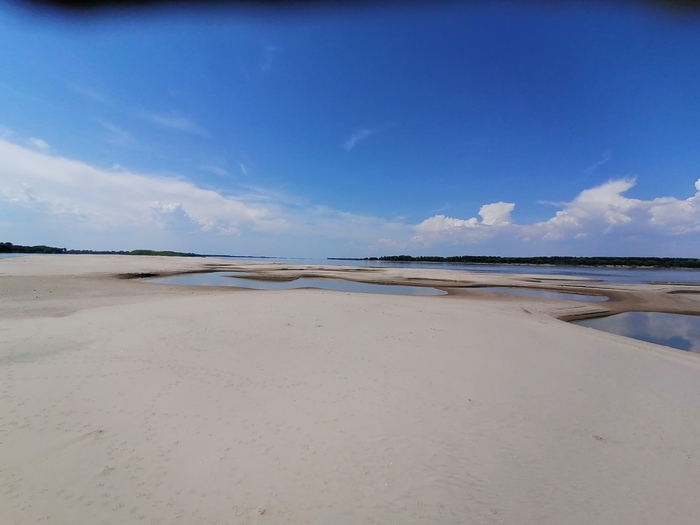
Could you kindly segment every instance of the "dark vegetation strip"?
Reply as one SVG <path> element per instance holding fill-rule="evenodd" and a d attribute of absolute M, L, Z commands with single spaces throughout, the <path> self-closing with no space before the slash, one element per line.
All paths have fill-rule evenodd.
<path fill-rule="evenodd" d="M 171 251 L 160 251 L 140 249 L 128 251 L 110 251 L 88 250 L 75 250 L 42 245 L 32 246 L 15 245 L 9 242 L 0 242 L 0 253 L 16 253 L 39 254 L 98 254 L 121 255 L 141 255 L 164 256 L 195 257 L 202 257 L 202 255 L 194 253 L 187 253 Z"/>
<path fill-rule="evenodd" d="M 397 262 L 472 264 L 499 265 L 531 265 L 564 266 L 603 267 L 679 268 L 700 269 L 700 259 L 694 258 L 629 257 L 580 257 L 558 256 L 520 257 L 483 256 L 466 255 L 445 257 L 437 256 L 422 256 L 397 255 L 390 256 L 359 258 L 328 258 L 335 260 L 351 260 Z"/>
<path fill-rule="evenodd" d="M 484 256 L 467 255 L 446 257 L 436 256 L 424 256 L 394 255 L 390 256 L 357 258 L 327 258 L 331 260 L 401 262 L 504 265 L 573 266 L 586 267 L 620 267 L 700 269 L 700 259 L 694 258 L 631 257 L 580 257 L 558 256 L 518 257 Z M 206 256 L 201 254 L 170 251 L 160 251 L 140 249 L 127 251 L 76 250 L 42 245 L 32 246 L 18 245 L 8 242 L 0 242 L 0 253 L 79 254 L 140 255 L 194 257 L 201 257 Z"/>

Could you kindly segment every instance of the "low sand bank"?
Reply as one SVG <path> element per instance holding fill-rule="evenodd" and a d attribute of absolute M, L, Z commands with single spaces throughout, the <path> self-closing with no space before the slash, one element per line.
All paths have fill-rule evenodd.
<path fill-rule="evenodd" d="M 338 274 L 338 268 L 301 268 L 196 259 L 95 256 L 56 256 L 0 260 L 0 514 L 7 523 L 220 523 L 332 523 L 697 524 L 700 520 L 696 499 L 700 470 L 700 356 L 562 323 L 551 316 L 628 302 L 684 301 L 698 309 L 700 302 L 692 294 L 668 294 L 669 286 L 634 288 L 587 283 L 578 285 L 621 295 L 617 302 L 589 304 L 548 301 L 461 289 L 444 298 L 355 294 L 314 290 L 258 291 L 154 285 L 143 281 L 116 278 L 115 274 L 172 273 L 224 267 L 275 273 L 306 271 L 327 277 Z M 518 286 L 533 276 L 486 276 L 462 272 L 389 269 L 385 272 L 345 272 L 344 277 L 407 284 L 444 282 Z"/>

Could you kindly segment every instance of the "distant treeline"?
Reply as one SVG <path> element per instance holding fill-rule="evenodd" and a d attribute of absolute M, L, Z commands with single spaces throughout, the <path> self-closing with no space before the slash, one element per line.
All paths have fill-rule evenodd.
<path fill-rule="evenodd" d="M 444 257 L 436 256 L 420 256 L 399 255 L 393 256 L 371 257 L 345 260 L 385 261 L 390 262 L 418 262 L 472 264 L 529 265 L 574 266 L 601 267 L 639 267 L 662 268 L 691 268 L 700 269 L 700 259 L 692 258 L 627 257 L 580 257 L 558 256 L 520 257 L 481 256 L 472 256 L 468 255 Z"/>
<path fill-rule="evenodd" d="M 7 242 L 0 242 L 0 253 L 42 253 L 46 254 L 57 253 L 66 253 L 66 249 L 47 246 L 43 245 L 31 246 L 14 245 L 13 243 Z"/>
<path fill-rule="evenodd" d="M 118 255 L 140 255 L 163 256 L 198 257 L 202 256 L 194 253 L 186 253 L 171 251 L 158 251 L 141 249 L 128 251 L 109 251 L 87 250 L 77 250 L 47 246 L 43 245 L 29 246 L 18 245 L 8 242 L 0 242 L 0 253 L 16 253 L 39 254 L 95 254 Z"/>

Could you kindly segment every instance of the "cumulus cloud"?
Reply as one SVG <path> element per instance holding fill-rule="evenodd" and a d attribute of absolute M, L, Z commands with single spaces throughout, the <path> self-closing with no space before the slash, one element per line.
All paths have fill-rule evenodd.
<path fill-rule="evenodd" d="M 678 199 L 674 197 L 660 197 L 648 201 L 630 198 L 624 194 L 636 185 L 636 179 L 620 179 L 609 181 L 596 187 L 582 191 L 574 200 L 567 204 L 550 219 L 530 226 L 527 230 L 548 240 L 557 240 L 580 234 L 590 234 L 632 233 L 637 234 L 652 233 L 662 235 L 679 235 L 700 231 L 700 191 L 698 182 L 695 183 L 696 194 L 686 199 Z"/>
<path fill-rule="evenodd" d="M 80 216 L 95 228 L 107 229 L 127 225 L 138 227 L 154 226 L 171 229 L 179 226 L 188 231 L 194 229 L 205 232 L 216 231 L 229 233 L 238 230 L 242 225 L 256 231 L 271 232 L 284 230 L 289 226 L 274 206 L 252 203 L 211 190 L 203 189 L 187 181 L 124 171 L 115 172 L 94 167 L 81 162 L 37 152 L 0 139 L 0 199 L 15 205 L 58 216 Z"/>
<path fill-rule="evenodd" d="M 479 223 L 476 218 L 472 218 L 465 220 L 448 217 L 444 215 L 436 215 L 425 220 L 416 226 L 415 229 L 420 232 L 429 233 L 448 233 L 457 232 L 465 229 L 469 229 L 477 227 Z"/>
<path fill-rule="evenodd" d="M 480 220 L 476 218 L 464 219 L 435 215 L 414 226 L 415 235 L 413 239 L 416 246 L 428 246 L 445 241 L 455 243 L 473 243 L 505 234 L 511 236 L 512 240 L 534 240 L 551 241 L 580 240 L 609 235 L 636 236 L 652 235 L 663 236 L 674 236 L 700 232 L 700 179 L 695 182 L 696 193 L 689 198 L 661 197 L 646 201 L 628 197 L 624 194 L 636 185 L 634 177 L 609 181 L 596 187 L 584 190 L 570 202 L 557 204 L 559 208 L 549 220 L 528 224 L 514 224 L 510 216 L 516 204 L 501 202 L 483 205 L 479 210 Z"/>
<path fill-rule="evenodd" d="M 478 214 L 482 217 L 482 225 L 501 226 L 511 224 L 510 214 L 515 208 L 515 203 L 497 202 L 498 203 L 487 204 L 481 207 Z"/>
<path fill-rule="evenodd" d="M 136 241 L 182 247 L 186 250 L 210 250 L 216 253 L 239 253 L 244 250 L 282 255 L 313 255 L 320 243 L 333 248 L 334 254 L 355 255 L 380 244 L 379 239 L 408 239 L 412 227 L 401 222 L 335 210 L 328 207 L 310 204 L 301 199 L 267 188 L 249 187 L 234 195 L 200 187 L 182 178 L 171 178 L 135 172 L 120 167 L 103 169 L 78 161 L 52 155 L 6 140 L 0 140 L 0 207 L 6 215 L 19 217 L 15 230 L 19 236 L 20 230 L 33 224 L 51 224 L 54 240 L 58 227 L 66 245 L 74 239 L 100 238 L 107 249 L 121 249 Z"/>
<path fill-rule="evenodd" d="M 343 143 L 342 147 L 347 151 L 351 151 L 359 142 L 372 135 L 376 133 L 376 130 L 365 128 L 358 131 L 352 135 Z"/>
<path fill-rule="evenodd" d="M 569 202 L 560 203 L 547 220 L 519 225 L 512 216 L 516 204 L 500 201 L 482 205 L 475 216 L 465 218 L 435 215 L 417 224 L 407 223 L 405 218 L 387 219 L 341 211 L 307 202 L 302 198 L 268 188 L 239 186 L 235 194 L 203 188 L 183 178 L 171 178 L 142 173 L 118 167 L 103 169 L 75 160 L 60 157 L 37 145 L 30 147 L 28 139 L 11 134 L 9 138 L 0 139 L 0 206 L 6 223 L 15 216 L 14 231 L 18 232 L 27 223 L 49 225 L 54 232 L 86 233 L 97 238 L 107 238 L 111 249 L 121 248 L 138 236 L 148 242 L 180 243 L 187 250 L 197 250 L 194 239 L 204 239 L 215 253 L 233 253 L 245 249 L 282 255 L 310 255 L 311 250 L 323 246 L 334 255 L 359 255 L 444 246 L 455 252 L 458 246 L 478 244 L 482 251 L 499 245 L 517 253 L 517 245 L 537 246 L 537 251 L 550 252 L 561 247 L 583 246 L 607 239 L 605 246 L 617 248 L 626 255 L 625 239 L 641 239 L 636 245 L 644 249 L 661 240 L 674 246 L 675 255 L 681 246 L 691 257 L 697 249 L 700 230 L 700 178 L 687 198 L 663 196 L 648 201 L 627 196 L 637 181 L 630 178 L 613 180 L 582 191 Z M 120 232 L 123 240 L 118 244 L 104 233 Z M 222 239 L 229 239 L 236 244 L 226 244 Z"/>
<path fill-rule="evenodd" d="M 579 233 L 595 230 L 601 233 L 608 233 L 624 225 L 641 224 L 644 218 L 639 215 L 643 212 L 644 203 L 638 200 L 627 198 L 623 194 L 633 187 L 636 181 L 632 179 L 621 179 L 609 181 L 596 187 L 582 191 L 574 200 L 568 203 L 550 219 L 527 227 L 529 233 L 542 235 L 545 240 L 556 240 L 566 238 Z"/>
<path fill-rule="evenodd" d="M 445 241 L 455 243 L 475 243 L 496 235 L 510 225 L 511 221 L 510 214 L 515 208 L 515 203 L 498 202 L 484 205 L 479 210 L 480 220 L 475 217 L 467 219 L 460 219 L 446 216 L 441 214 L 433 216 L 423 221 L 413 228 L 418 233 L 411 239 L 416 246 L 429 246 L 435 241 Z"/>

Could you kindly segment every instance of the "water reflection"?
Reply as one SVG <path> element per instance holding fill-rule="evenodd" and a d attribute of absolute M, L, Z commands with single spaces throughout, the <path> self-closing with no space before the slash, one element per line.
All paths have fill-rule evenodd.
<path fill-rule="evenodd" d="M 548 299 L 573 300 L 588 302 L 596 302 L 605 301 L 609 299 L 604 296 L 587 295 L 579 294 L 556 292 L 540 290 L 513 288 L 497 287 L 479 287 L 478 290 L 519 295 L 531 296 Z"/>
<path fill-rule="evenodd" d="M 315 288 L 334 291 L 374 293 L 404 295 L 419 295 L 426 296 L 445 295 L 447 292 L 435 288 L 411 286 L 371 284 L 351 281 L 323 279 L 301 278 L 290 281 L 269 281 L 239 277 L 244 274 L 221 272 L 194 274 L 175 276 L 150 280 L 151 282 L 168 284 L 216 286 L 232 286 L 260 290 L 283 290 L 305 288 Z"/>
<path fill-rule="evenodd" d="M 677 349 L 700 353 L 700 316 L 647 312 L 629 312 L 606 317 L 573 321 L 576 324 L 675 348 Z"/>

